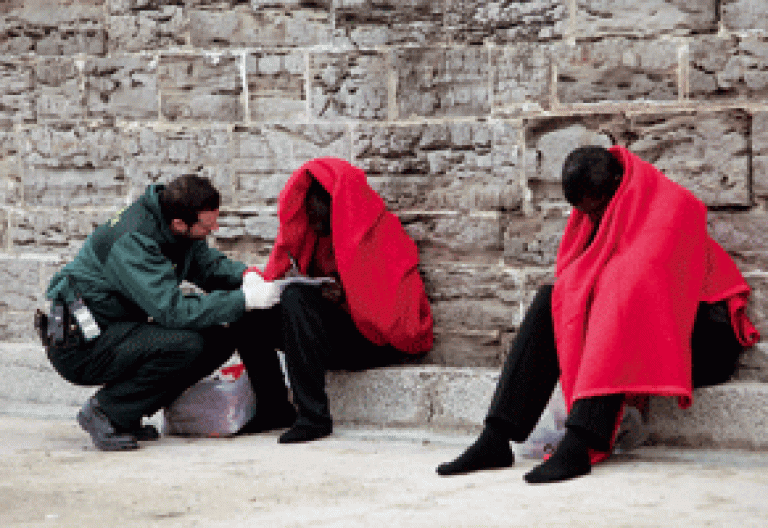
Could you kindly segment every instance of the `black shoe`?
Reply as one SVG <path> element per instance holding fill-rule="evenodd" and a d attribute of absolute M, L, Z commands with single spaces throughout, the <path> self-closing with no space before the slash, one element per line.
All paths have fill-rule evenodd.
<path fill-rule="evenodd" d="M 284 408 L 278 411 L 272 410 L 261 412 L 257 412 L 255 416 L 248 421 L 238 432 L 240 434 L 256 434 L 278 429 L 288 428 L 296 421 L 297 415 L 295 408 L 291 404 L 287 404 Z"/>
<path fill-rule="evenodd" d="M 91 397 L 85 404 L 78 413 L 77 420 L 79 424 L 91 437 L 96 447 L 101 450 L 108 451 L 133 450 L 139 447 L 136 437 L 131 434 L 123 432 L 119 432 L 104 412 L 99 406 L 95 397 Z"/>
<path fill-rule="evenodd" d="M 312 441 L 318 439 L 328 436 L 332 433 L 332 424 L 316 425 L 306 425 L 294 424 L 292 428 L 282 434 L 279 438 L 278 442 L 283 444 L 290 443 L 296 443 Z"/>
<path fill-rule="evenodd" d="M 161 435 L 156 427 L 150 424 L 141 425 L 141 422 L 137 422 L 134 426 L 129 429 L 124 431 L 119 431 L 122 433 L 126 433 L 135 437 L 139 441 L 155 441 L 159 439 Z"/>

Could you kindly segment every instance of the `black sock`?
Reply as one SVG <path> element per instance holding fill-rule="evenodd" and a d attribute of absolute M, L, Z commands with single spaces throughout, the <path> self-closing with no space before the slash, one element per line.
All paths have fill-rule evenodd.
<path fill-rule="evenodd" d="M 586 437 L 580 434 L 578 429 L 568 428 L 565 435 L 550 458 L 529 472 L 523 477 L 527 483 L 548 483 L 561 481 L 585 475 L 591 472 L 591 462 Z"/>
<path fill-rule="evenodd" d="M 478 439 L 457 458 L 451 462 L 438 465 L 437 473 L 443 476 L 467 473 L 479 470 L 508 467 L 514 464 L 514 455 L 509 445 L 509 438 L 487 424 Z"/>

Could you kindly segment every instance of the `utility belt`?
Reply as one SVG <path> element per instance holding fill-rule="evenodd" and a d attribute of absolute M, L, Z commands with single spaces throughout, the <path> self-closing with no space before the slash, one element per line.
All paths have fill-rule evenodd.
<path fill-rule="evenodd" d="M 48 347 L 77 348 L 94 340 L 100 335 L 101 331 L 93 315 L 84 302 L 81 295 L 75 290 L 75 300 L 68 303 L 57 300 L 52 301 L 48 314 L 38 309 L 35 314 L 34 324 L 44 346 Z"/>

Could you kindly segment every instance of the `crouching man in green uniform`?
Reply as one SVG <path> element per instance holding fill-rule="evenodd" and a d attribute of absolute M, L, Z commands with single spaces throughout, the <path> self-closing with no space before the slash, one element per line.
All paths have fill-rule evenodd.
<path fill-rule="evenodd" d="M 230 259 L 206 244 L 205 237 L 218 228 L 220 194 L 207 179 L 195 176 L 181 176 L 167 185 L 150 185 L 139 199 L 92 232 L 75 258 L 52 277 L 45 296 L 53 303 L 49 318 L 40 317 L 39 328 L 50 362 L 60 375 L 76 385 L 102 386 L 77 414 L 78 423 L 89 434 L 97 448 L 104 450 L 137 449 L 139 441 L 159 438 L 158 431 L 150 425 L 142 425 L 142 420 L 170 403 L 186 389 L 215 370 L 238 350 L 255 391 L 259 408 L 256 417 L 246 426 L 251 433 L 290 426 L 295 419 L 276 352 L 256 354 L 252 343 L 258 342 L 264 312 L 279 302 L 279 287 L 259 280 L 242 281 L 246 265 Z M 207 294 L 190 296 L 179 288 L 183 279 L 200 287 Z"/>

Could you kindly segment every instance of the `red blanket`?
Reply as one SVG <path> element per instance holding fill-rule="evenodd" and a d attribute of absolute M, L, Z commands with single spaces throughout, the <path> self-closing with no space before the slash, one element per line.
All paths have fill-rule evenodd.
<path fill-rule="evenodd" d="M 557 256 L 552 308 L 563 390 L 567 409 L 576 399 L 617 393 L 677 396 L 680 407 L 687 408 L 692 400 L 691 334 L 698 303 L 727 299 L 734 327 L 742 344 L 749 346 L 759 339 L 759 334 L 744 313 L 750 289 L 731 258 L 706 232 L 706 206 L 691 193 L 667 178 L 654 167 L 618 145 L 610 150 L 624 166 L 623 181 L 607 209 L 592 244 L 584 250 L 593 226 L 588 216 L 574 208 L 566 227 Z"/>
<path fill-rule="evenodd" d="M 317 235 L 309 226 L 304 203 L 307 190 L 311 182 L 310 172 L 332 197 L 331 218 L 332 243 L 339 275 L 351 316 L 361 333 L 372 342 L 380 345 L 389 344 L 404 352 L 417 353 L 428 351 L 433 343 L 433 319 L 423 283 L 417 269 L 418 259 L 416 245 L 406 233 L 396 216 L 386 210 L 383 200 L 368 184 L 364 172 L 341 159 L 320 158 L 308 162 L 294 172 L 279 196 L 279 232 L 264 272 L 265 279 L 272 280 L 282 277 L 290 267 L 289 252 L 296 260 L 301 271 L 306 274 L 312 261 Z"/>

